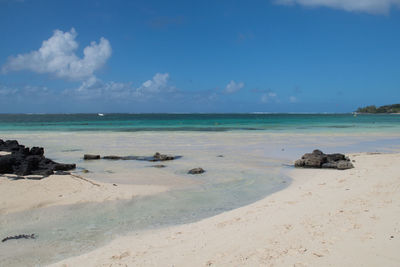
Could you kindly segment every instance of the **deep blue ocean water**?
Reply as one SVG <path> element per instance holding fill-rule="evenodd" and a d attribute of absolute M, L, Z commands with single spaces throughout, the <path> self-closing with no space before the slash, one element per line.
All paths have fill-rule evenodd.
<path fill-rule="evenodd" d="M 0 131 L 120 131 L 124 132 L 145 131 L 221 131 L 244 130 L 290 131 L 300 132 L 305 131 L 342 131 L 346 132 L 353 131 L 357 132 L 372 131 L 389 131 L 397 132 L 400 128 L 400 115 L 396 114 L 360 114 L 356 116 L 352 114 L 105 114 L 101 117 L 97 114 L 35 114 L 31 115 L 25 114 L 0 114 Z"/>

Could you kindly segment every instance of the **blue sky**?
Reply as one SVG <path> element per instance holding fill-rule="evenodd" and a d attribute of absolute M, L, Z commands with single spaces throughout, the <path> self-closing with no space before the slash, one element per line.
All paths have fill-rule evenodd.
<path fill-rule="evenodd" d="M 381 105 L 400 102 L 400 0 L 332 0 L 170 1 L 92 1 L 0 0 L 0 98 L 0 113 L 122 112 L 351 112 L 359 106 L 371 104 Z"/>

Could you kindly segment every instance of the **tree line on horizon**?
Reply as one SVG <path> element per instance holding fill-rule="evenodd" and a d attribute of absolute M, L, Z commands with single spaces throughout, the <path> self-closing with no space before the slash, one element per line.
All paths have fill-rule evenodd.
<path fill-rule="evenodd" d="M 372 105 L 364 107 L 360 107 L 355 111 L 358 113 L 371 113 L 375 114 L 380 113 L 400 113 L 400 104 L 394 104 L 392 105 L 386 105 L 378 107 L 377 107 L 374 105 Z"/>

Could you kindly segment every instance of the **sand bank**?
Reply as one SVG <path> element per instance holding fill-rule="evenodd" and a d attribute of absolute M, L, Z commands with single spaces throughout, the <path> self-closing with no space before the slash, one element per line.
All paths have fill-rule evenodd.
<path fill-rule="evenodd" d="M 130 199 L 136 196 L 141 196 L 159 193 L 168 190 L 168 186 L 152 185 L 140 185 L 122 184 L 104 183 L 87 179 L 85 180 L 69 175 L 53 175 L 41 180 L 30 180 L 26 179 L 14 180 L 9 179 L 5 176 L 0 176 L 0 214 L 15 212 L 31 209 L 56 205 L 61 205 L 76 204 L 86 202 L 99 202 L 111 200 L 126 199 Z"/>
<path fill-rule="evenodd" d="M 400 164 L 400 154 L 352 154 L 350 158 L 354 160 L 355 169 L 343 171 L 329 170 L 297 169 L 290 172 L 294 182 L 286 189 L 271 195 L 253 204 L 194 223 L 151 231 L 145 231 L 118 238 L 107 245 L 86 254 L 59 262 L 54 266 L 400 266 L 400 258 L 398 251 L 400 244 Z"/>

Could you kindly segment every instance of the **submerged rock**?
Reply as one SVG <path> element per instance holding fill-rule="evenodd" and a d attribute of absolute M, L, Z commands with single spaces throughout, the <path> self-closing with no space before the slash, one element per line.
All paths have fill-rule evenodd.
<path fill-rule="evenodd" d="M 165 161 L 172 160 L 181 158 L 181 156 L 175 156 L 163 154 L 161 154 L 157 152 L 152 156 L 127 156 L 109 155 L 101 157 L 102 156 L 98 155 L 85 154 L 84 157 L 85 160 L 95 160 L 99 159 L 110 160 L 129 160 L 148 161 L 152 162 Z"/>
<path fill-rule="evenodd" d="M 109 160 L 137 160 L 141 158 L 137 156 L 124 156 L 108 155 L 110 156 L 106 156 L 102 157 L 102 159 Z"/>
<path fill-rule="evenodd" d="M 307 153 L 303 155 L 301 159 L 295 161 L 295 167 L 312 168 L 329 168 L 342 170 L 354 168 L 353 164 L 351 163 L 349 158 L 342 154 L 337 153 L 333 154 L 325 154 L 319 150 L 315 150 L 311 153 Z"/>
<path fill-rule="evenodd" d="M 188 174 L 201 174 L 205 172 L 205 170 L 199 167 L 198 168 L 194 168 L 188 171 Z"/>
<path fill-rule="evenodd" d="M 86 160 L 95 160 L 100 159 L 100 155 L 84 154 L 84 155 L 83 159 Z"/>
<path fill-rule="evenodd" d="M 158 165 L 153 165 L 149 167 L 160 168 L 164 168 L 167 166 L 160 164 L 156 164 Z"/>
<path fill-rule="evenodd" d="M 68 164 L 58 163 L 53 161 L 49 159 L 44 156 L 44 149 L 40 147 L 35 147 L 29 148 L 19 144 L 16 140 L 10 140 L 4 141 L 0 139 L 0 151 L 11 152 L 11 154 L 0 156 L 0 174 L 15 174 L 19 176 L 34 175 L 40 175 L 44 177 L 48 176 L 52 174 L 56 171 L 66 171 L 70 170 L 75 169 L 76 165 L 74 164 Z"/>
<path fill-rule="evenodd" d="M 109 156 L 104 156 L 103 159 L 110 160 L 120 160 L 124 158 L 120 156 L 111 155 Z"/>

